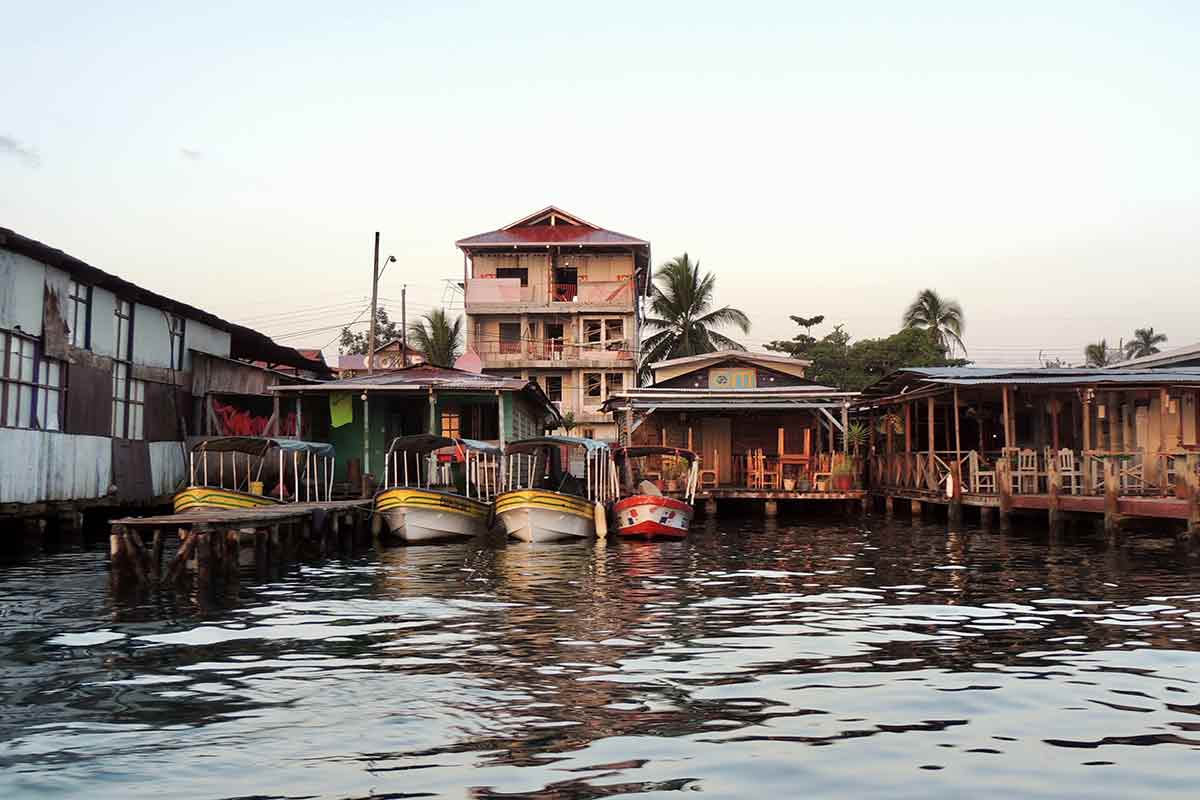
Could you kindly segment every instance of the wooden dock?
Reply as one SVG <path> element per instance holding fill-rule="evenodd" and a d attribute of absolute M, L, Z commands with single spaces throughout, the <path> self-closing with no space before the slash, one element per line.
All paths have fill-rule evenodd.
<path fill-rule="evenodd" d="M 110 526 L 110 550 L 114 588 L 123 589 L 176 585 L 192 574 L 198 598 L 210 597 L 216 584 L 236 592 L 240 569 L 245 563 L 253 566 L 257 574 L 264 575 L 300 558 L 322 558 L 335 553 L 347 553 L 370 536 L 371 500 L 357 500 L 291 504 L 249 509 L 225 510 L 196 510 L 179 514 L 115 519 Z M 165 539 L 173 533 L 179 537 L 179 548 L 169 564 L 164 565 Z"/>
<path fill-rule="evenodd" d="M 736 486 L 723 486 L 698 490 L 696 495 L 697 501 L 703 501 L 704 512 L 711 515 L 717 512 L 718 501 L 748 501 L 762 504 L 763 512 L 768 516 L 776 516 L 780 502 L 822 502 L 839 504 L 844 506 L 858 505 L 865 511 L 869 492 L 865 490 L 854 489 L 842 491 L 810 491 L 804 492 L 770 488 L 752 488 Z"/>

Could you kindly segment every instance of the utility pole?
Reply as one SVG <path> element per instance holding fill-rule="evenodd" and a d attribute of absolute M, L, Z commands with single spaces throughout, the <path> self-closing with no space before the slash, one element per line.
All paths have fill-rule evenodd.
<path fill-rule="evenodd" d="M 402 287 L 402 306 L 401 310 L 402 318 L 402 329 L 401 334 L 402 354 L 401 367 L 408 367 L 407 333 L 406 314 L 406 283 Z"/>
<path fill-rule="evenodd" d="M 374 237 L 374 250 L 370 315 L 366 361 L 368 375 L 373 374 L 373 356 L 375 347 L 379 269 L 379 256 L 380 234 L 377 230 Z"/>

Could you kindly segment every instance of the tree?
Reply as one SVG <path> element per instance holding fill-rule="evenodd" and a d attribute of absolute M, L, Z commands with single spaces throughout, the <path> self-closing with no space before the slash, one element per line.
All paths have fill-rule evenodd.
<path fill-rule="evenodd" d="M 408 345 L 411 350 L 422 355 L 426 363 L 441 367 L 452 367 L 461 353 L 463 320 L 460 315 L 451 322 L 444 309 L 432 309 L 408 327 Z"/>
<path fill-rule="evenodd" d="M 956 301 L 944 299 L 933 289 L 924 289 L 917 296 L 905 312 L 903 319 L 903 327 L 927 330 L 934 341 L 950 356 L 956 348 L 961 348 L 965 356 L 966 350 L 961 337 L 966 324 L 962 308 Z"/>
<path fill-rule="evenodd" d="M 642 343 L 643 355 L 640 370 L 643 377 L 649 373 L 649 364 L 662 360 L 723 350 L 745 351 L 745 346 L 715 330 L 732 326 L 748 334 L 751 322 L 744 312 L 728 306 L 713 309 L 715 278 L 712 273 L 701 273 L 699 261 L 694 261 L 685 253 L 660 266 L 656 271 L 649 316 L 645 321 L 648 329 L 656 331 Z"/>
<path fill-rule="evenodd" d="M 764 345 L 765 350 L 786 353 L 795 357 L 803 357 L 798 355 L 805 352 L 818 341 L 811 334 L 812 327 L 821 324 L 825 319 L 824 315 L 818 315 L 811 317 L 803 317 L 792 315 L 789 318 L 798 325 L 805 328 L 805 332 L 797 335 L 788 341 L 776 340 Z"/>
<path fill-rule="evenodd" d="M 342 327 L 339 339 L 339 353 L 344 355 L 355 354 L 367 354 L 369 331 L 366 327 L 361 331 L 357 332 L 351 331 L 350 326 Z M 381 307 L 377 309 L 376 339 L 374 345 L 378 348 L 400 337 L 398 325 L 390 320 L 386 308 Z"/>
<path fill-rule="evenodd" d="M 1128 359 L 1139 358 L 1156 354 L 1161 351 L 1157 345 L 1167 343 L 1168 337 L 1164 334 L 1156 333 L 1153 327 L 1135 329 L 1133 339 L 1126 343 L 1124 355 Z"/>
<path fill-rule="evenodd" d="M 860 390 L 895 370 L 906 367 L 962 366 L 968 363 L 965 359 L 950 358 L 924 329 L 907 328 L 886 338 L 858 340 L 852 343 L 850 334 L 840 324 L 819 340 L 809 333 L 799 334 L 790 341 L 778 341 L 765 345 L 766 349 L 787 353 L 793 357 L 811 361 L 805 376 L 817 383 L 849 391 Z M 823 317 L 805 318 L 792 316 L 792 320 L 809 330 L 812 326 L 805 324 L 812 319 L 823 321 Z"/>
<path fill-rule="evenodd" d="M 1114 355 L 1109 349 L 1107 345 L 1106 339 L 1102 339 L 1097 342 L 1086 346 L 1084 352 L 1085 365 L 1089 367 L 1102 367 L 1107 366 L 1115 360 Z"/>

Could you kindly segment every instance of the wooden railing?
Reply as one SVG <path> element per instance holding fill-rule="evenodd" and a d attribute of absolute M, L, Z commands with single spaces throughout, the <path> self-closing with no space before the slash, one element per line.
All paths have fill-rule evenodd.
<path fill-rule="evenodd" d="M 1120 495 L 1156 497 L 1186 496 L 1190 468 L 1193 482 L 1200 482 L 1200 451 L 1189 451 L 1147 454 L 1142 451 L 1124 452 L 1088 452 L 1063 458 L 1061 452 L 1047 451 L 1030 457 L 1031 450 L 1010 449 L 997 453 L 963 452 L 957 462 L 965 493 L 993 495 L 1001 494 L 1001 474 L 1008 478 L 1008 495 L 1042 495 L 1051 493 L 1051 481 L 1057 482 L 1058 492 L 1064 495 L 1104 496 L 1107 481 L 1115 480 Z M 939 451 L 889 454 L 877 453 L 871 460 L 872 481 L 877 488 L 911 492 L 951 494 L 949 476 L 955 472 L 955 453 Z"/>

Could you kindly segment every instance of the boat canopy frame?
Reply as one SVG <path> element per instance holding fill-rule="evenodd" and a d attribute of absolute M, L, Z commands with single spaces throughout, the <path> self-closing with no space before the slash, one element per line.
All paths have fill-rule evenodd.
<path fill-rule="evenodd" d="M 442 436 L 436 434 L 424 433 L 394 438 L 385 455 L 384 483 L 382 491 L 400 488 L 413 488 L 444 492 L 446 486 L 453 486 L 452 463 L 442 463 L 438 457 L 440 451 L 451 450 L 464 467 L 464 497 L 489 503 L 499 491 L 502 453 L 500 448 L 483 441 Z M 410 474 L 410 461 L 413 468 Z"/>
<path fill-rule="evenodd" d="M 619 497 L 619 480 L 611 449 L 606 443 L 591 439 L 560 436 L 540 436 L 509 443 L 504 450 L 504 491 L 516 491 L 524 489 L 540 489 L 581 496 L 590 501 L 606 506 Z M 577 476 L 561 463 L 561 448 L 575 448 L 583 451 L 583 476 Z M 574 481 L 573 490 L 566 489 Z"/>
<path fill-rule="evenodd" d="M 689 449 L 660 445 L 634 445 L 613 448 L 613 457 L 619 475 L 623 470 L 626 484 L 632 493 L 634 490 L 631 460 L 657 455 L 666 456 L 684 459 L 688 466 L 683 492 L 685 501 L 690 505 L 694 504 L 695 496 L 698 486 L 700 459 L 697 453 Z"/>
<path fill-rule="evenodd" d="M 293 479 L 292 503 L 328 501 L 332 499 L 336 454 L 333 445 L 326 443 L 267 437 L 228 436 L 202 440 L 194 445 L 189 453 L 189 485 L 251 493 L 252 484 L 260 481 L 271 450 L 278 449 L 278 500 L 287 503 L 286 454 L 290 453 Z M 216 456 L 215 474 L 217 485 L 210 484 L 209 453 Z M 230 471 L 233 487 L 225 487 L 225 466 L 226 456 L 230 462 Z M 243 468 L 239 479 L 239 455 L 244 455 Z M 252 459 L 258 459 L 256 471 Z M 244 483 L 245 489 L 238 488 Z"/>

